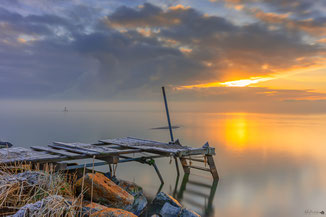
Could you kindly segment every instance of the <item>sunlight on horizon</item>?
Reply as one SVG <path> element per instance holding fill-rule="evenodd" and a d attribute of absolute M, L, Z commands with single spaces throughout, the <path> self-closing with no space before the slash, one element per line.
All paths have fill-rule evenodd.
<path fill-rule="evenodd" d="M 262 154 L 266 152 L 281 153 L 286 153 L 297 156 L 308 155 L 318 157 L 318 159 L 323 160 L 325 155 L 319 151 L 325 150 L 323 139 L 323 130 L 326 129 L 322 126 L 326 116 L 316 116 L 284 115 L 264 114 L 244 113 L 231 113 L 217 114 L 218 113 L 203 114 L 202 112 L 200 122 L 205 134 L 200 136 L 206 138 L 210 145 L 217 148 L 221 144 L 227 150 L 235 153 L 240 152 L 261 152 Z M 311 149 L 310 145 L 310 138 L 315 138 L 315 145 L 316 149 Z M 198 136 L 193 131 L 189 131 L 187 135 L 189 137 Z M 194 124 L 185 122 L 185 125 Z M 310 127 L 312 127 L 316 130 L 311 131 Z"/>
<path fill-rule="evenodd" d="M 224 87 L 222 86 L 229 87 L 244 87 L 252 85 L 250 84 L 255 84 L 260 82 L 267 81 L 275 79 L 276 78 L 270 77 L 251 77 L 248 79 L 243 79 L 231 81 L 221 82 L 214 82 L 202 84 L 192 85 L 181 86 L 176 88 L 178 90 L 188 89 L 197 88 L 203 88 L 220 87 Z"/>

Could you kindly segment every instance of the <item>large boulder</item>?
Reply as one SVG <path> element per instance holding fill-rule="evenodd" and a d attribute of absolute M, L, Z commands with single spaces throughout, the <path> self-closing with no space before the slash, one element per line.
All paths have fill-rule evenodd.
<path fill-rule="evenodd" d="M 134 203 L 125 207 L 119 207 L 121 208 L 128 211 L 133 213 L 138 216 L 143 212 L 146 207 L 148 203 L 146 197 L 144 196 L 142 187 L 141 187 L 135 183 L 130 181 L 120 179 L 114 176 L 112 178 L 109 173 L 105 173 L 107 174 L 103 174 L 120 187 L 127 191 L 127 192 L 133 196 L 134 196 Z"/>
<path fill-rule="evenodd" d="M 96 212 L 92 214 L 91 213 L 91 217 L 138 217 L 132 213 L 129 212 L 121 209 L 112 208 L 108 208 L 100 211 Z"/>
<path fill-rule="evenodd" d="M 130 206 L 134 203 L 134 197 L 126 191 L 117 185 L 112 181 L 102 174 L 100 173 L 96 173 L 94 174 L 88 173 L 82 179 L 77 180 L 76 185 L 78 192 L 82 192 L 82 184 L 84 178 L 84 187 L 83 191 L 85 192 L 85 198 L 89 200 L 91 199 L 91 189 L 93 189 L 93 202 L 94 201 L 107 206 L 111 207 L 120 208 Z M 93 188 L 92 187 L 93 184 Z"/>
<path fill-rule="evenodd" d="M 165 212 L 169 212 L 169 210 L 167 209 L 174 207 L 180 211 L 181 211 L 182 207 L 182 205 L 175 199 L 171 196 L 163 192 L 158 193 L 150 205 L 148 210 L 148 214 L 152 215 L 155 214 L 161 214 L 161 213 L 162 208 L 164 213 Z M 164 210 L 163 208 L 165 206 Z M 169 205 L 166 205 L 167 204 Z"/>
<path fill-rule="evenodd" d="M 143 193 L 142 192 L 138 192 L 138 193 L 134 195 L 134 203 L 130 206 L 125 207 L 124 209 L 138 216 L 143 212 L 147 205 L 147 200 Z"/>
<path fill-rule="evenodd" d="M 119 186 L 125 190 L 134 197 L 134 203 L 130 206 L 128 206 L 124 208 L 123 209 L 133 213 L 134 214 L 138 216 L 141 214 L 146 207 L 148 202 L 147 201 L 146 197 L 144 196 L 142 187 L 138 186 L 136 183 L 116 178 L 110 179 L 113 181 Z"/>
<path fill-rule="evenodd" d="M 163 192 L 158 193 L 150 205 L 148 209 L 147 214 L 149 216 L 157 215 L 167 217 L 200 217 L 200 215 L 199 215 L 193 211 L 187 209 L 182 207 L 182 205 L 175 199 L 171 196 Z"/>
<path fill-rule="evenodd" d="M 161 216 L 168 217 L 175 217 L 179 216 L 179 214 L 181 211 L 181 207 L 177 207 L 170 204 L 171 203 L 166 202 L 163 206 L 159 213 Z"/>

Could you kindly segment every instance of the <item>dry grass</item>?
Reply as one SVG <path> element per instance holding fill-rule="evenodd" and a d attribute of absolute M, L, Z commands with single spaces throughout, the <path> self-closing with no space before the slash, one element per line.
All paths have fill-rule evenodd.
<path fill-rule="evenodd" d="M 55 195 L 51 195 L 33 204 L 29 204 L 20 209 L 14 216 L 17 217 L 41 217 L 39 216 L 46 217 L 72 217 L 77 216 L 77 207 L 75 203 L 62 197 L 62 196 Z"/>
<path fill-rule="evenodd" d="M 38 201 L 43 201 L 44 203 L 42 207 L 35 216 L 71 216 L 71 210 L 75 210 L 75 204 L 78 198 L 74 198 L 74 186 L 70 183 L 75 183 L 75 177 L 71 175 L 55 172 L 53 166 L 49 165 L 44 165 L 42 171 L 39 170 L 40 166 L 33 167 L 29 164 L 20 164 L 18 165 L 0 167 L 0 210 L 6 210 L 8 214 L 12 214 L 25 205 L 34 203 Z M 65 199 L 57 199 L 61 196 L 68 198 L 72 198 L 69 202 Z M 50 205 L 52 207 L 46 207 Z M 31 214 L 26 216 L 32 216 Z"/>

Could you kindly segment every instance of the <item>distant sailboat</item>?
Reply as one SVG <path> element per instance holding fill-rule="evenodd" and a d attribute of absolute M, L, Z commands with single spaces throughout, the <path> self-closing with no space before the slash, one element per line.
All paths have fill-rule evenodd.
<path fill-rule="evenodd" d="M 68 112 L 67 106 L 66 108 L 65 106 L 63 112 Z"/>

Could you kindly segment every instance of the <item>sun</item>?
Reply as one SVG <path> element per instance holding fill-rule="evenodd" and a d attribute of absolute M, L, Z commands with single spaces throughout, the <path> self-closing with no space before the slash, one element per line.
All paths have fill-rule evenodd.
<path fill-rule="evenodd" d="M 252 77 L 252 78 L 239 80 L 224 82 L 222 82 L 218 83 L 222 86 L 235 87 L 245 87 L 254 84 L 264 81 L 267 81 L 272 79 L 273 78 L 256 77 Z"/>
<path fill-rule="evenodd" d="M 182 86 L 176 88 L 179 90 L 185 89 L 200 88 L 221 87 L 244 87 L 261 82 L 271 80 L 276 78 L 270 77 L 249 77 L 251 78 L 238 80 L 223 82 L 214 82 L 201 84 Z"/>

